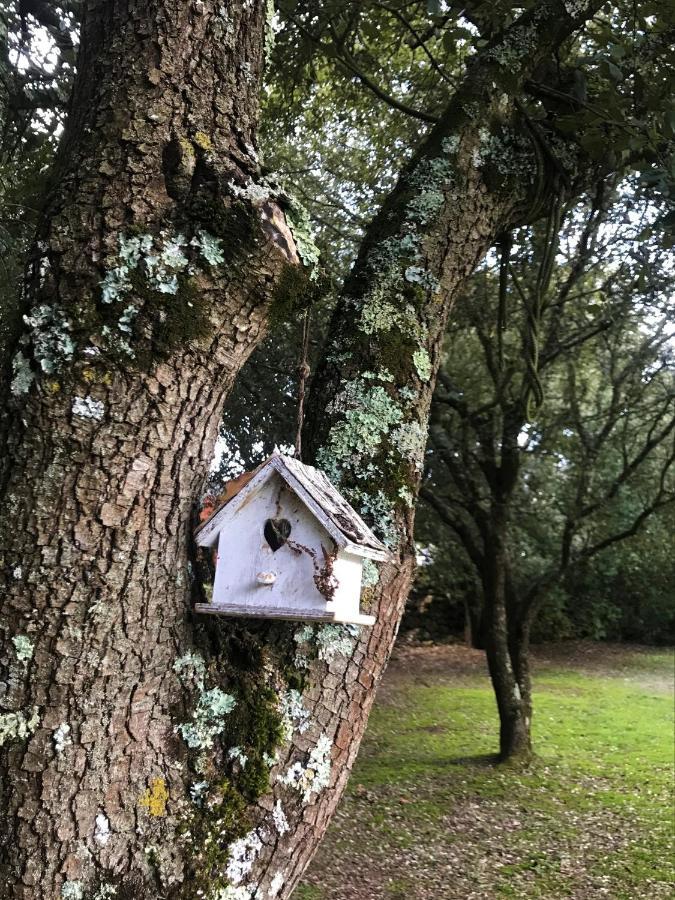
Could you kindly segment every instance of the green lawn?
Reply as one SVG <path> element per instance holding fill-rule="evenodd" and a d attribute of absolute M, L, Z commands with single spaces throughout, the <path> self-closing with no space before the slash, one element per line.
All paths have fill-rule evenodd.
<path fill-rule="evenodd" d="M 606 651 L 601 647 L 573 656 L 564 666 L 558 657 L 540 660 L 536 674 L 534 738 L 538 759 L 523 772 L 495 766 L 492 758 L 497 742 L 495 705 L 479 654 L 448 647 L 446 661 L 437 648 L 405 650 L 388 673 L 345 798 L 315 862 L 295 894 L 295 900 L 367 900 L 407 898 L 548 898 L 635 900 L 672 897 L 673 656 L 669 652 Z"/>

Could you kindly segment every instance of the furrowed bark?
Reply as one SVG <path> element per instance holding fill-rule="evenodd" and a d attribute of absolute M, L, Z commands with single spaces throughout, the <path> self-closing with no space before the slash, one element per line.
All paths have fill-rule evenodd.
<path fill-rule="evenodd" d="M 171 710 L 184 704 L 171 667 L 178 654 L 192 644 L 187 548 L 191 514 L 211 458 L 225 398 L 239 369 L 262 336 L 274 288 L 283 269 L 299 261 L 282 213 L 271 201 L 261 206 L 242 193 L 259 172 L 255 148 L 265 17 L 265 3 L 161 0 L 125 4 L 88 0 L 84 12 L 78 71 L 67 129 L 28 274 L 25 308 L 29 326 L 17 344 L 14 370 L 5 380 L 0 439 L 2 443 L 1 499 L 0 766 L 2 809 L 0 893 L 4 899 L 74 896 L 104 873 L 135 877 L 136 896 L 167 896 L 184 878 L 184 852 L 176 836 L 186 792 Z M 124 266 L 121 240 L 139 241 L 146 236 L 145 258 L 165 254 L 166 267 L 152 283 L 139 259 Z M 171 799 L 173 815 L 164 816 L 161 785 Z M 106 278 L 115 297 L 104 301 Z"/>

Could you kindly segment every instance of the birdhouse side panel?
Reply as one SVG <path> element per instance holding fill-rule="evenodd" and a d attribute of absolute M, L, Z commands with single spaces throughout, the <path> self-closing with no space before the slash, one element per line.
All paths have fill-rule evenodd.
<path fill-rule="evenodd" d="M 241 507 L 219 536 L 213 599 L 214 606 L 249 607 L 253 614 L 274 608 L 289 610 L 321 612 L 326 610 L 326 600 L 315 584 L 316 569 L 324 564 L 322 545 L 330 553 L 335 545 L 327 532 L 277 474 L 272 478 Z"/>
<path fill-rule="evenodd" d="M 339 618 L 346 618 L 359 614 L 363 561 L 361 557 L 342 550 L 338 555 L 333 566 L 333 572 L 336 586 L 333 595 L 331 607 Z"/>

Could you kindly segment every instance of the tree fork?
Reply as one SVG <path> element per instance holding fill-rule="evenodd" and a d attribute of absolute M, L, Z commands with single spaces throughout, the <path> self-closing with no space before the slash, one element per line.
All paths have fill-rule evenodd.
<path fill-rule="evenodd" d="M 158 0 L 125 7 L 89 0 L 85 9 L 80 66 L 56 184 L 36 247 L 27 294 L 30 331 L 18 345 L 4 416 L 3 542 L 2 725 L 2 794 L 8 822 L 2 850 L 4 896 L 53 898 L 66 884 L 73 897 L 107 873 L 141 879 L 148 896 L 191 896 L 179 823 L 192 807 L 175 717 L 188 705 L 188 692 L 178 687 L 173 667 L 192 645 L 186 566 L 189 513 L 212 450 L 224 398 L 239 368 L 262 334 L 271 291 L 284 266 L 299 260 L 279 210 L 257 206 L 251 184 L 258 171 L 254 146 L 263 28 L 262 3 L 243 0 L 226 6 L 204 0 Z M 230 806 L 230 815 L 257 826 L 225 874 L 240 894 L 288 897 L 326 829 L 347 780 L 399 622 L 412 574 L 412 503 L 417 492 L 426 423 L 445 320 L 465 279 L 503 228 L 526 217 L 531 198 L 526 184 L 493 191 L 474 161 L 482 135 L 511 89 L 602 4 L 548 2 L 526 15 L 477 56 L 463 84 L 370 230 L 334 321 L 326 365 L 317 378 L 306 432 L 316 457 L 387 534 L 397 557 L 370 592 L 377 623 L 349 652 L 313 663 L 302 698 L 311 727 L 295 735 L 278 766 L 302 774 L 307 755 L 329 752 L 317 765 L 328 786 L 293 799 L 273 768 L 271 790 L 247 810 Z M 252 225 L 241 255 L 228 256 L 242 226 L 228 217 L 248 212 Z M 504 70 L 509 41 L 530 41 L 516 72 Z M 365 399 L 377 425 L 359 433 L 357 417 L 347 415 Z M 381 325 L 393 312 L 403 312 L 400 343 Z M 187 345 L 174 336 L 199 324 Z M 130 316 L 139 326 L 126 349 Z M 366 486 L 381 480 L 382 490 L 370 495 Z M 212 637 L 227 644 L 228 627 Z M 179 304 L 159 305 L 165 292 Z M 273 816 L 283 798 L 285 817 Z M 360 457 L 345 463 L 350 446 Z"/>

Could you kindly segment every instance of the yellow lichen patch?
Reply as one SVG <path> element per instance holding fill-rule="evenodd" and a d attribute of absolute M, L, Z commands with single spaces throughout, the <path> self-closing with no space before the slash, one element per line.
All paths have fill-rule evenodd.
<path fill-rule="evenodd" d="M 82 370 L 82 375 L 83 379 L 89 383 L 93 382 L 96 378 L 96 374 L 93 368 L 87 367 Z"/>
<path fill-rule="evenodd" d="M 194 160 L 195 155 L 194 150 L 190 141 L 185 138 L 180 138 L 178 142 L 180 147 L 181 153 L 185 161 L 186 160 Z"/>
<path fill-rule="evenodd" d="M 194 140 L 195 144 L 205 151 L 209 151 L 213 149 L 213 145 L 211 140 L 209 136 L 202 131 L 198 131 L 195 133 Z"/>
<path fill-rule="evenodd" d="M 46 392 L 52 395 L 59 393 L 61 389 L 61 384 L 57 381 L 54 380 L 45 382 L 45 388 Z"/>
<path fill-rule="evenodd" d="M 169 798 L 169 793 L 164 778 L 158 777 L 152 780 L 150 787 L 146 790 L 138 801 L 138 805 L 147 809 L 149 814 L 154 817 L 161 817 L 166 815 L 166 804 Z"/>

